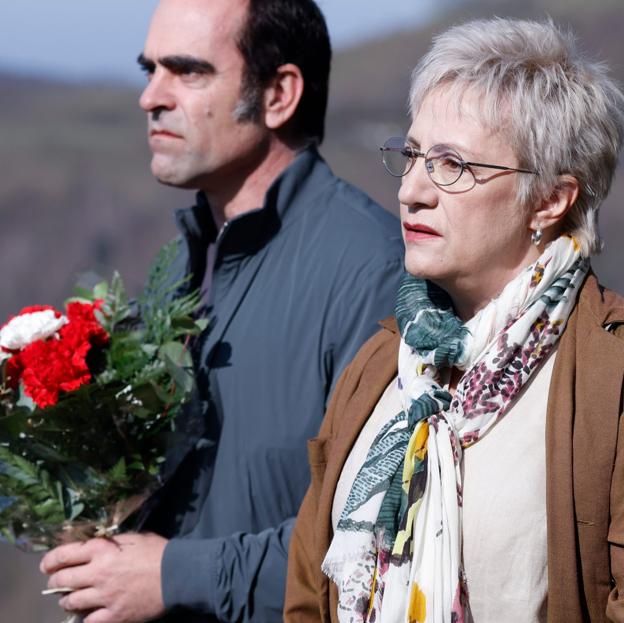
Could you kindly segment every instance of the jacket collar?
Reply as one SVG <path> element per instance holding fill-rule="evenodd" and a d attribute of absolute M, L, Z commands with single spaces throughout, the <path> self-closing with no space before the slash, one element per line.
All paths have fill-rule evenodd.
<path fill-rule="evenodd" d="M 389 331 L 394 334 L 398 334 L 399 332 L 398 325 L 395 316 L 390 316 L 386 318 L 379 321 L 378 324 L 383 328 Z"/>
<path fill-rule="evenodd" d="M 282 228 L 302 211 L 302 202 L 296 201 L 296 197 L 305 193 L 316 193 L 332 179 L 331 171 L 319 154 L 315 145 L 310 145 L 302 150 L 288 167 L 273 181 L 266 194 L 262 206 L 241 214 L 227 223 L 222 231 L 218 232 L 209 204 L 202 192 L 197 193 L 195 206 L 176 211 L 177 226 L 190 244 L 200 246 L 205 249 L 211 243 L 217 243 L 219 257 L 247 255 L 255 252 L 266 244 Z"/>
<path fill-rule="evenodd" d="M 616 325 L 624 323 L 624 300 L 621 296 L 599 284 L 593 271 L 590 271 L 580 297 L 579 302 L 580 309 L 587 315 L 589 320 L 602 327 L 613 324 Z"/>

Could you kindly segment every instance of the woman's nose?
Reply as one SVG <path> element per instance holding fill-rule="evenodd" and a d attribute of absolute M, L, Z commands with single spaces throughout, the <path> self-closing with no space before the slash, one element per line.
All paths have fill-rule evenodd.
<path fill-rule="evenodd" d="M 398 194 L 398 198 L 400 203 L 407 206 L 417 205 L 433 207 L 437 204 L 437 188 L 428 175 L 427 163 L 421 156 L 416 161 L 411 168 L 401 179 L 401 185 Z"/>

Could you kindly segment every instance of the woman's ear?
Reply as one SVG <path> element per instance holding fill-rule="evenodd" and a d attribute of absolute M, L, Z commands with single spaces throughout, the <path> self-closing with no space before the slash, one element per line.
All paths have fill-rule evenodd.
<path fill-rule="evenodd" d="M 537 209 L 533 211 L 529 226 L 533 231 L 544 230 L 558 230 L 557 225 L 560 225 L 568 211 L 572 208 L 578 197 L 580 186 L 579 181 L 574 176 L 568 175 L 560 175 L 558 179 L 557 183 L 550 196 L 543 200 Z"/>
<path fill-rule="evenodd" d="M 304 81 L 300 68 L 292 63 L 288 63 L 278 67 L 273 77 L 264 91 L 264 121 L 267 128 L 277 130 L 285 126 L 294 115 L 300 102 L 304 88 Z"/>

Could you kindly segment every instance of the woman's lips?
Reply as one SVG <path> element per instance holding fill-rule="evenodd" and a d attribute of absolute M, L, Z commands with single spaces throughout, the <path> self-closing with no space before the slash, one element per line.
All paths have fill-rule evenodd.
<path fill-rule="evenodd" d="M 428 240 L 432 240 L 436 238 L 441 238 L 441 234 L 432 228 L 426 225 L 417 223 L 411 224 L 412 223 L 403 222 L 404 234 L 405 242 L 412 242 Z"/>

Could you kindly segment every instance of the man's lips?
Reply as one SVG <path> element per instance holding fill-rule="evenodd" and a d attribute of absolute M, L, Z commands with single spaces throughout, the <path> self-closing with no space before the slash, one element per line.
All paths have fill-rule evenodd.
<path fill-rule="evenodd" d="M 405 242 L 414 241 L 420 241 L 428 239 L 440 238 L 441 234 L 434 229 L 424 224 L 403 222 Z"/>
<path fill-rule="evenodd" d="M 161 137 L 178 138 L 182 138 L 181 135 L 176 134 L 168 130 L 162 129 L 151 129 L 149 133 L 149 137 Z"/>

